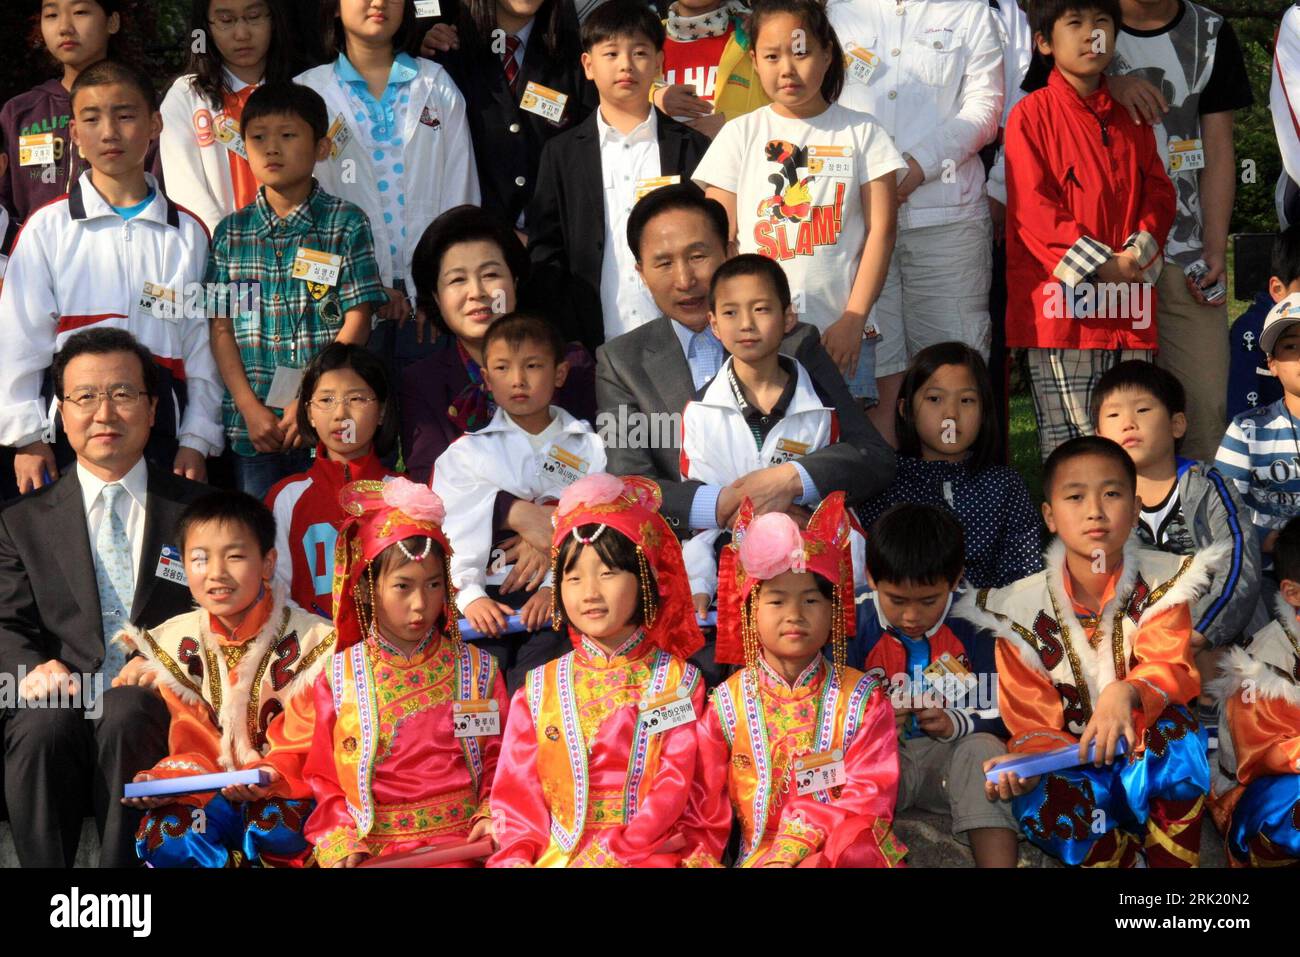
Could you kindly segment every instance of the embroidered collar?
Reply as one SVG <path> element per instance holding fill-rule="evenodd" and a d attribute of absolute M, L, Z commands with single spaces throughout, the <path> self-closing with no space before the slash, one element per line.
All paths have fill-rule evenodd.
<path fill-rule="evenodd" d="M 409 657 L 385 638 L 375 625 L 373 624 L 368 640 L 380 660 L 395 667 L 406 668 L 422 664 L 435 655 L 441 644 L 441 633 L 434 627 L 420 642 Z"/>
<path fill-rule="evenodd" d="M 815 657 L 793 682 L 789 682 L 768 663 L 765 657 L 760 654 L 758 662 L 761 683 L 764 689 L 786 697 L 801 697 L 815 690 L 821 683 L 817 680 L 821 677 L 826 659 L 820 654 Z"/>
<path fill-rule="evenodd" d="M 666 33 L 670 39 L 681 42 L 687 42 L 703 38 L 722 36 L 731 28 L 734 19 L 743 18 L 749 11 L 739 0 L 729 0 L 718 8 L 707 13 L 691 16 L 684 16 L 677 13 L 676 2 L 669 7 L 669 15 L 665 24 Z"/>
<path fill-rule="evenodd" d="M 584 634 L 580 634 L 583 657 L 591 664 L 603 667 L 611 667 L 622 662 L 618 659 L 631 660 L 640 657 L 654 646 L 645 642 L 645 629 L 639 626 L 627 640 L 612 652 L 608 653 L 594 641 Z"/>
<path fill-rule="evenodd" d="M 233 630 L 228 630 L 215 615 L 209 614 L 209 625 L 213 636 L 219 645 L 223 647 L 241 646 L 257 636 L 269 620 L 273 607 L 272 590 L 263 583 L 254 604 L 250 607 L 242 621 Z"/>

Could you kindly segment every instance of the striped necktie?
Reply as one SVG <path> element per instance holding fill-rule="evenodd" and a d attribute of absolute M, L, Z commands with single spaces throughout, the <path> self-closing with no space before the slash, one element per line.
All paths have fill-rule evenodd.
<path fill-rule="evenodd" d="M 517 92 L 516 85 L 520 67 L 515 55 L 520 45 L 520 41 L 517 36 L 509 34 L 505 38 L 506 48 L 502 55 L 503 67 L 506 80 L 512 92 Z"/>
<path fill-rule="evenodd" d="M 123 518 L 116 505 L 126 492 L 122 484 L 114 483 L 105 486 L 101 494 L 104 512 L 100 520 L 95 540 L 94 555 L 95 574 L 101 609 L 101 622 L 106 651 L 102 670 L 106 685 L 119 673 L 125 662 L 125 653 L 110 641 L 114 635 L 129 622 L 130 605 L 133 598 L 133 574 L 131 548 Z"/>

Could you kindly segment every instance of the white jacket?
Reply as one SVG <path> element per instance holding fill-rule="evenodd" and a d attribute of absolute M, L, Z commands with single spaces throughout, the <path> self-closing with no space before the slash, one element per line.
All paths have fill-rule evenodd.
<path fill-rule="evenodd" d="M 995 20 L 1003 47 L 1005 97 L 1000 127 L 1004 129 L 1011 109 L 1027 94 L 1020 88 L 1032 59 L 1033 49 L 1033 34 L 1026 15 L 1014 0 L 999 0 L 998 15 Z M 1004 149 L 1000 143 L 995 161 L 989 172 L 987 184 L 988 195 L 1005 206 L 1007 200 Z"/>
<path fill-rule="evenodd" d="M 527 434 L 500 407 L 486 427 L 460 436 L 436 461 L 430 486 L 443 500 L 447 514 L 442 527 L 452 547 L 451 574 L 460 608 L 486 595 L 487 569 L 492 553 L 494 511 L 497 492 L 504 492 L 521 499 L 538 502 L 558 499 L 567 487 L 582 476 L 605 471 L 606 455 L 602 441 L 585 420 L 579 420 L 553 405 L 549 411 L 560 424 L 560 436 L 535 454 Z M 551 585 L 549 573 L 543 585 Z"/>
<path fill-rule="evenodd" d="M 156 196 L 148 207 L 131 220 L 123 220 L 94 188 L 89 169 L 75 182 L 69 194 L 36 210 L 28 219 L 12 251 L 0 303 L 0 445 L 20 446 L 39 440 L 51 423 L 40 391 L 54 354 L 71 335 L 94 324 L 124 329 L 153 352 L 158 364 L 186 383 L 188 402 L 182 419 L 173 426 L 181 445 L 211 456 L 221 451 L 224 440 L 220 417 L 223 389 L 209 345 L 209 327 L 201 291 L 210 240 L 201 221 L 169 200 L 152 176 L 145 175 Z M 164 287 L 176 298 L 178 318 L 160 318 L 141 299 L 146 283 Z"/>
<path fill-rule="evenodd" d="M 193 84 L 194 74 L 187 74 L 176 79 L 161 103 L 163 126 L 159 141 L 159 153 L 168 196 L 200 218 L 211 234 L 221 220 L 235 211 L 235 199 L 230 169 L 229 148 L 214 134 L 224 118 L 223 110 L 214 107 Z M 236 137 L 230 142 L 243 144 L 236 128 Z"/>
<path fill-rule="evenodd" d="M 871 114 L 889 132 L 898 150 L 913 157 L 923 169 L 926 179 L 899 208 L 898 223 L 900 230 L 986 218 L 984 170 L 977 152 L 995 138 L 1004 107 L 1003 49 L 993 12 L 984 0 L 827 0 L 826 11 L 847 56 L 855 46 L 872 52 L 879 60 L 867 83 L 848 75 L 839 103 L 846 107 Z"/>
<path fill-rule="evenodd" d="M 1300 3 L 1286 10 L 1278 30 L 1271 82 L 1270 104 L 1275 132 L 1285 172 L 1293 181 L 1300 183 L 1300 95 Z M 1281 220 L 1282 213 L 1279 188 L 1278 214 Z"/>
<path fill-rule="evenodd" d="M 404 146 L 405 224 L 407 228 L 407 249 L 402 262 L 394 263 L 386 242 L 375 242 L 375 253 L 382 281 L 389 286 L 397 275 L 405 279 L 408 296 L 415 292 L 410 280 L 412 254 L 426 227 L 442 212 L 462 204 L 478 205 L 481 199 L 464 98 L 447 72 L 429 59 L 416 60 L 420 72 L 410 83 L 410 99 L 401 133 Z M 345 89 L 337 82 L 333 61 L 302 73 L 295 81 L 319 91 L 326 103 L 331 126 L 341 116 L 349 127 L 351 137 L 340 153 L 317 164 L 315 174 L 323 190 L 360 206 L 369 217 L 376 236 L 383 235 L 383 210 L 370 154 L 362 143 Z"/>
<path fill-rule="evenodd" d="M 839 440 L 838 416 L 834 409 L 825 407 L 803 365 L 784 355 L 781 362 L 793 365 L 797 381 L 785 414 L 768 434 L 759 450 L 731 386 L 732 357 L 727 358 L 700 398 L 689 402 L 683 414 L 680 467 L 682 479 L 726 486 L 752 472 L 799 459 Z M 715 595 L 717 584 L 716 542 L 724 529 L 701 530 L 683 544 L 683 556 L 692 594 Z M 859 542 L 854 540 L 854 568 L 862 568 Z"/>

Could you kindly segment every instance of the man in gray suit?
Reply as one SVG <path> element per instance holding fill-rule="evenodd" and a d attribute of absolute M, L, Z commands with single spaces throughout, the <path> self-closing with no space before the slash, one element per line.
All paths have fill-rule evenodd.
<path fill-rule="evenodd" d="M 610 473 L 651 477 L 662 488 L 664 517 L 679 535 L 729 524 L 744 497 L 750 497 L 756 512 L 787 511 L 800 516 L 832 491 L 844 490 L 851 506 L 884 491 L 895 475 L 895 455 L 867 419 L 823 347 L 816 327 L 799 322 L 785 338 L 781 351 L 803 365 L 826 404 L 837 409 L 841 441 L 789 463 L 760 469 L 723 488 L 680 479 L 680 413 L 720 368 L 726 353 L 708 326 L 708 292 L 713 273 L 728 257 L 726 211 L 691 183 L 663 187 L 643 197 L 630 214 L 627 230 L 639 271 L 662 314 L 658 318 L 601 346 L 597 351 L 596 387 L 598 412 L 596 428 L 606 442 Z"/>

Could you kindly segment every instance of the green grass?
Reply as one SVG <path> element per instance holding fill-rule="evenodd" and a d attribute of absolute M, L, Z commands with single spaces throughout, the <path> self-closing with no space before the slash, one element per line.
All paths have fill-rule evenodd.
<path fill-rule="evenodd" d="M 1027 389 L 1023 388 L 1011 396 L 1010 407 L 1009 441 L 1011 464 L 1020 474 L 1026 483 L 1032 502 L 1040 502 L 1042 495 L 1041 464 L 1038 448 L 1036 422 L 1032 398 Z"/>

